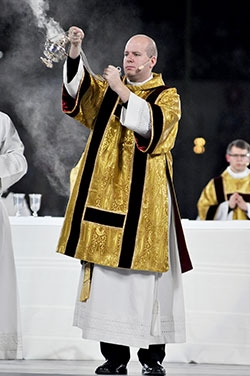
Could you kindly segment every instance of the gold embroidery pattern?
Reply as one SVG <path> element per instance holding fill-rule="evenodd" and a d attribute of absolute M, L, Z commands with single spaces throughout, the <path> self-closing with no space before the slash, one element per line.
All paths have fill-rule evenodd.
<path fill-rule="evenodd" d="M 88 198 L 87 205 L 109 211 L 113 211 L 125 214 L 127 210 L 130 188 L 130 183 L 133 159 L 134 139 L 133 132 L 121 127 L 118 123 L 108 129 L 104 136 L 102 144 L 100 146 L 99 153 L 99 157 L 94 171 Z M 119 148 L 121 144 L 123 148 Z"/>
<path fill-rule="evenodd" d="M 180 116 L 180 108 L 179 97 L 175 89 L 169 89 L 162 92 L 155 103 L 160 106 L 164 117 L 163 132 L 155 149 L 151 155 L 147 155 L 147 165 L 140 217 L 136 234 L 134 256 L 131 268 L 139 270 L 146 270 L 163 272 L 168 270 L 168 199 L 165 163 L 166 154 L 170 166 L 171 164 L 171 156 L 170 151 L 174 145 L 177 129 L 177 123 Z M 128 208 L 131 180 L 133 172 L 133 165 L 135 141 L 133 132 L 121 126 L 116 116 L 112 115 L 104 133 L 97 155 L 88 193 L 86 206 L 112 212 L 126 215 Z M 123 236 L 123 229 L 115 227 L 101 225 L 94 222 L 82 221 L 80 234 L 75 257 L 93 263 L 118 267 L 120 253 Z M 96 110 L 99 109 L 106 87 L 102 86 L 98 87 L 98 83 L 92 80 L 90 89 L 83 97 L 77 119 L 85 125 L 92 129 L 94 127 Z M 71 227 L 73 213 L 85 160 L 85 155 L 80 162 L 70 200 L 67 209 L 63 228 L 58 247 L 59 252 L 64 253 Z M 160 75 L 154 74 L 154 78 L 140 87 L 128 87 L 142 98 L 146 98 L 152 89 L 164 84 Z M 151 133 L 154 135 L 154 128 Z"/>
<path fill-rule="evenodd" d="M 82 229 L 76 253 L 76 257 L 91 262 L 117 267 L 119 257 L 122 238 L 122 229 L 101 225 L 90 222 L 84 222 L 84 232 Z M 112 249 L 112 252 L 109 251 Z"/>
<path fill-rule="evenodd" d="M 165 155 L 155 157 L 148 156 L 147 166 L 148 165 L 145 184 L 142 208 L 136 244 L 136 250 L 133 262 L 133 268 L 137 269 L 141 269 L 143 265 L 147 267 L 149 271 L 152 266 L 154 270 L 164 271 L 168 270 L 168 197 L 166 175 L 164 171 L 165 161 Z M 152 174 L 153 170 L 156 173 Z"/>

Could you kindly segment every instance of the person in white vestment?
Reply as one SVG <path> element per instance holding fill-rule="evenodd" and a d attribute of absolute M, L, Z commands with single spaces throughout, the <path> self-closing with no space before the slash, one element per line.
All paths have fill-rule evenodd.
<path fill-rule="evenodd" d="M 107 361 L 94 371 L 98 374 L 127 374 L 127 364 L 130 358 L 130 350 L 128 346 L 139 347 L 138 356 L 144 375 L 164 375 L 166 371 L 162 364 L 165 356 L 165 343 L 185 342 L 185 317 L 181 270 L 174 220 L 173 204 L 169 192 L 168 199 L 168 227 L 169 269 L 166 273 L 118 268 L 94 264 L 92 270 L 90 298 L 82 302 L 80 296 L 84 278 L 84 266 L 83 264 L 74 316 L 74 325 L 82 329 L 83 338 L 100 341 L 102 354 Z M 103 76 L 112 90 L 117 92 L 123 103 L 129 104 L 121 109 L 120 120 L 122 126 L 132 130 L 145 139 L 151 139 L 151 115 L 147 102 L 131 92 L 125 85 L 121 84 L 120 76 L 115 66 L 108 66 L 104 71 Z M 128 41 L 124 56 L 124 70 L 128 85 L 143 85 L 153 78 L 152 69 L 157 60 L 157 51 L 155 43 L 152 39 L 144 35 L 136 35 Z M 78 91 L 84 72 L 84 65 L 80 57 L 81 43 L 85 33 L 77 27 L 71 27 L 69 32 L 70 44 L 69 56 L 64 66 L 64 87 L 71 99 L 79 97 Z M 116 91 L 116 82 L 121 90 Z M 170 183 L 168 179 L 168 191 L 170 191 Z M 149 57 L 148 46 L 151 52 Z"/>
<path fill-rule="evenodd" d="M 24 147 L 14 126 L 10 118 L 7 114 L 0 112 L 0 359 L 16 359 L 20 345 L 20 330 L 18 322 L 18 310 L 19 312 L 15 264 L 12 244 L 10 224 L 6 208 L 2 201 L 1 194 L 15 183 L 22 178 L 27 171 L 27 162 L 24 154 Z"/>
<path fill-rule="evenodd" d="M 210 180 L 203 190 L 198 201 L 198 219 L 203 220 L 250 220 L 250 170 L 248 166 L 250 162 L 250 147 L 249 143 L 241 139 L 236 139 L 229 144 L 226 151 L 226 159 L 229 165 L 222 173 L 222 174 Z"/>

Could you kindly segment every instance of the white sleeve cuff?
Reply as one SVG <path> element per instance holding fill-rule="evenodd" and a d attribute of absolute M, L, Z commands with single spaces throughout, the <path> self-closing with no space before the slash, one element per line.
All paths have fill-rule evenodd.
<path fill-rule="evenodd" d="M 68 93 L 71 97 L 76 98 L 79 86 L 81 82 L 82 77 L 84 70 L 82 59 L 80 59 L 77 73 L 76 74 L 72 80 L 71 80 L 69 84 L 67 81 L 67 61 L 65 61 L 63 68 L 63 82 L 66 89 Z"/>
<path fill-rule="evenodd" d="M 147 102 L 133 93 L 130 93 L 130 97 L 129 97 L 127 109 L 123 107 L 122 108 L 120 119 L 122 125 L 131 130 L 137 133 L 145 138 L 150 138 L 151 134 L 151 124 L 150 111 Z"/>
<path fill-rule="evenodd" d="M 247 213 L 246 213 L 249 219 L 250 217 L 250 203 L 247 203 Z"/>
<path fill-rule="evenodd" d="M 233 216 L 233 210 L 232 210 L 228 212 L 229 206 L 228 201 L 224 201 L 226 202 L 221 203 L 218 208 L 215 216 L 215 220 L 232 220 Z"/>

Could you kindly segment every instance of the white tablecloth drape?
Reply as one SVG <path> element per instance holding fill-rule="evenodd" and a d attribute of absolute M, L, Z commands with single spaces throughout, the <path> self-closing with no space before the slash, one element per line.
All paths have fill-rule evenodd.
<path fill-rule="evenodd" d="M 250 364 L 250 221 L 244 221 L 196 221 L 182 220 L 189 250 L 195 270 L 183 274 L 183 282 L 186 314 L 187 342 L 183 344 L 167 344 L 167 362 L 187 362 L 237 364 Z M 22 356 L 26 359 L 78 359 L 91 360 L 102 359 L 98 342 L 82 340 L 80 329 L 72 326 L 74 308 L 80 271 L 80 261 L 56 253 L 56 247 L 63 220 L 63 218 L 41 217 L 10 217 L 21 309 L 22 343 Z M 132 359 L 137 359 L 136 354 L 137 349 L 132 349 Z"/>

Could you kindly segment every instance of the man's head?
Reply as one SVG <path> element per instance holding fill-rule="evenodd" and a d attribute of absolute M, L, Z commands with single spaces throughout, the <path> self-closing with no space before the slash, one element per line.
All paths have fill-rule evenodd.
<path fill-rule="evenodd" d="M 229 145 L 228 145 L 226 153 L 226 159 L 230 166 L 232 171 L 236 173 L 239 172 L 243 172 L 250 162 L 250 145 L 245 141 L 240 139 L 232 141 Z"/>
<path fill-rule="evenodd" d="M 155 65 L 157 61 L 157 48 L 155 42 L 149 37 L 145 35 L 135 35 L 129 39 L 125 47 L 124 54 L 123 66 L 125 75 L 133 82 L 142 82 L 149 78 L 151 74 L 152 69 Z"/>

